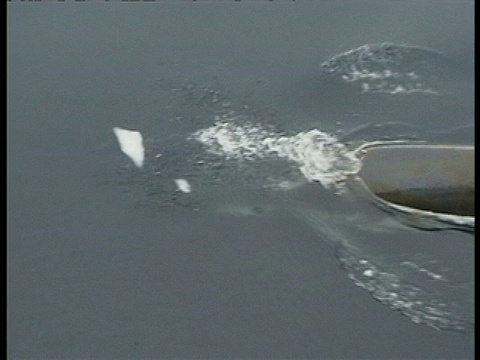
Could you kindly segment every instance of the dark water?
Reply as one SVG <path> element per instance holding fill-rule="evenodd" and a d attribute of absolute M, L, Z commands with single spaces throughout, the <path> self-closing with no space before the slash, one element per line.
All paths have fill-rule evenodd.
<path fill-rule="evenodd" d="M 412 358 L 474 358 L 474 239 L 472 233 L 453 228 L 438 230 L 433 222 L 416 228 L 409 219 L 379 209 L 355 183 L 353 149 L 369 141 L 420 140 L 431 143 L 473 145 L 473 3 L 299 3 L 276 4 L 21 4 L 8 4 L 7 140 L 8 144 L 7 288 L 8 352 L 11 358 Z M 119 150 L 111 128 L 117 126 L 142 132 L 147 155 L 143 169 L 138 169 Z M 174 179 L 186 179 L 192 186 L 191 194 L 178 191 Z"/>

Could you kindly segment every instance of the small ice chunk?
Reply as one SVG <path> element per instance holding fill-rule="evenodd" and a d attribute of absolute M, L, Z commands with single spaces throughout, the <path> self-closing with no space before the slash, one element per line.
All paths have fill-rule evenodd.
<path fill-rule="evenodd" d="M 144 149 L 142 136 L 140 132 L 136 131 L 123 129 L 118 127 L 114 127 L 113 130 L 116 137 L 119 143 L 121 151 L 125 154 L 134 162 L 136 166 L 140 168 L 143 166 L 144 158 Z"/>
<path fill-rule="evenodd" d="M 191 186 L 186 179 L 175 179 L 175 182 L 179 190 L 185 193 L 190 193 L 191 191 Z"/>

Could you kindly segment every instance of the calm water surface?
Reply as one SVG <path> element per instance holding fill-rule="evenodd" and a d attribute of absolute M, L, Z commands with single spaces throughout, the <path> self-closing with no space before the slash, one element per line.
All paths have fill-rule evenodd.
<path fill-rule="evenodd" d="M 7 139 L 8 143 L 7 289 L 8 351 L 10 358 L 440 358 L 474 358 L 474 239 L 471 231 L 433 230 L 435 223 L 421 230 L 399 216 L 383 211 L 356 185 L 354 148 L 372 141 L 402 140 L 473 146 L 474 112 L 473 85 L 473 2 L 384 3 L 380 2 L 194 4 L 43 4 L 8 3 Z M 142 132 L 147 155 L 142 170 L 121 153 L 111 128 L 117 126 Z M 175 179 L 186 179 L 192 187 L 191 194 L 178 191 Z"/>

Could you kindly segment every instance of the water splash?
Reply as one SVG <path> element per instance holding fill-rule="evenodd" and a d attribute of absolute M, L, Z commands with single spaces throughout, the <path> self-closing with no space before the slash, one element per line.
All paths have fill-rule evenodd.
<path fill-rule="evenodd" d="M 442 69 L 447 61 L 443 53 L 434 50 L 416 46 L 400 45 L 386 42 L 379 44 L 367 44 L 334 56 L 320 65 L 326 74 L 337 76 L 345 82 L 359 84 L 363 93 L 411 94 L 416 93 L 434 95 L 442 91 L 439 81 L 442 76 Z"/>
<path fill-rule="evenodd" d="M 326 188 L 341 189 L 348 175 L 358 172 L 361 164 L 355 153 L 339 142 L 336 137 L 316 129 L 299 133 L 293 136 L 267 131 L 258 124 L 246 123 L 239 125 L 235 124 L 235 118 L 230 115 L 226 116 L 216 116 L 214 125 L 210 127 L 196 131 L 191 137 L 203 144 L 209 152 L 231 159 L 252 160 L 269 157 L 277 157 L 285 159 L 296 164 L 299 170 L 307 180 L 321 183 Z"/>

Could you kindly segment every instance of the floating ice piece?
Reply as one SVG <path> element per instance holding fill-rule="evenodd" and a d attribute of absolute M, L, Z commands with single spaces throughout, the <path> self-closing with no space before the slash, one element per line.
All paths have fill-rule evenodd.
<path fill-rule="evenodd" d="M 185 193 L 190 193 L 191 191 L 191 186 L 186 179 L 175 179 L 175 182 L 179 190 Z"/>
<path fill-rule="evenodd" d="M 113 130 L 116 137 L 119 143 L 121 151 L 125 154 L 134 162 L 136 166 L 140 168 L 143 166 L 144 158 L 144 149 L 142 136 L 140 132 L 136 131 L 123 129 L 118 127 L 114 127 Z"/>

